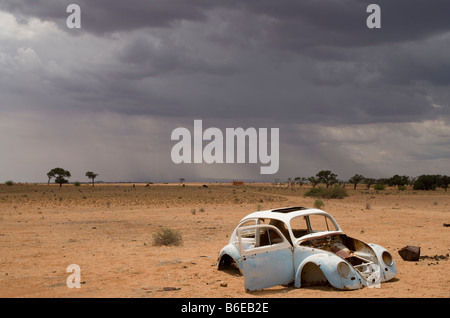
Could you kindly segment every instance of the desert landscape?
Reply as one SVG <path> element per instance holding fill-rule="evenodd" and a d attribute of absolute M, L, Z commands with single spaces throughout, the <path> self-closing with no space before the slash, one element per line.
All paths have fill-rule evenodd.
<path fill-rule="evenodd" d="M 279 286 L 254 292 L 244 292 L 244 279 L 235 272 L 216 270 L 216 260 L 219 252 L 228 242 L 229 236 L 242 217 L 253 211 L 290 206 L 314 206 L 314 197 L 304 197 L 309 185 L 290 187 L 268 184 L 248 184 L 237 186 L 226 183 L 188 183 L 183 187 L 179 184 L 122 184 L 83 184 L 79 185 L 29 184 L 0 185 L 0 297 L 92 298 L 102 297 L 161 298 L 301 298 L 305 297 L 374 298 L 395 297 L 446 298 L 450 297 L 450 228 L 443 225 L 450 223 L 450 193 L 440 189 L 432 191 L 398 190 L 395 186 L 379 191 L 361 185 L 356 189 L 347 184 L 348 196 L 342 199 L 324 199 L 322 209 L 332 214 L 346 234 L 369 243 L 377 243 L 387 248 L 393 254 L 399 273 L 392 281 L 382 284 L 380 288 L 367 288 L 351 291 L 341 291 L 328 286 L 307 287 L 298 289 L 291 286 Z M 153 244 L 153 235 L 163 228 L 173 229 L 181 233 L 182 243 L 176 246 L 157 246 Z M 414 262 L 403 261 L 397 252 L 406 245 L 421 246 L 421 260 Z M 66 282 L 69 275 L 67 267 L 72 264 L 80 265 L 81 288 L 68 288 Z"/>

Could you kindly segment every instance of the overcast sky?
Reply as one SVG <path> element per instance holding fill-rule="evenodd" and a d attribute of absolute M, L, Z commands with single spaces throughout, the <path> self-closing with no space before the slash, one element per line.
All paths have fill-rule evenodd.
<path fill-rule="evenodd" d="M 393 175 L 450 174 L 450 2 L 423 0 L 372 1 L 352 0 L 151 0 L 38 0 L 0 0 L 0 181 L 47 182 L 46 173 L 53 168 L 62 167 L 72 172 L 71 181 L 89 181 L 84 174 L 90 170 L 99 174 L 98 181 L 177 181 L 181 176 L 188 181 L 235 179 L 272 181 L 276 178 L 309 177 L 321 170 L 332 170 L 341 179 L 347 179 L 356 173 L 369 177 L 389 177 Z M 170 155 L 172 147 L 171 133 L 177 126 L 192 129 L 194 119 L 203 119 L 203 127 L 280 128 L 280 167 L 276 175 L 259 175 L 260 164 L 173 164 Z M 381 7 L 381 29 L 370 29 L 366 27 L 367 5 L 375 2 Z M 71 2 L 81 6 L 81 29 L 68 29 L 66 8 Z"/>

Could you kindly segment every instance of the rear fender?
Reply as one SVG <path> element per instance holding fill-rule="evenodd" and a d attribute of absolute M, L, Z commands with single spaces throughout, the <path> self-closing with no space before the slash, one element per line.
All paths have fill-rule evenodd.
<path fill-rule="evenodd" d="M 238 267 L 241 274 L 243 274 L 243 270 L 242 265 L 240 253 L 237 246 L 236 246 L 232 244 L 227 244 L 220 252 L 217 261 L 217 268 L 220 269 L 222 258 L 227 256 L 231 257 Z"/>

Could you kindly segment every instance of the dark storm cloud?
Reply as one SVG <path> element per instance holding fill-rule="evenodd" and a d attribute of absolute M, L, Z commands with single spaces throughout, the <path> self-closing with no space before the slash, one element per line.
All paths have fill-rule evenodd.
<path fill-rule="evenodd" d="M 127 180 L 133 178 L 175 180 L 181 176 L 188 178 L 262 177 L 246 166 L 176 166 L 170 162 L 171 132 L 176 127 L 192 127 L 193 119 L 202 119 L 205 127 L 280 127 L 280 177 L 313 175 L 325 167 L 345 178 L 357 172 L 377 177 L 389 174 L 448 173 L 448 145 L 450 109 L 450 2 L 443 1 L 407 0 L 396 1 L 326 0 L 130 0 L 0 0 L 0 136 L 0 149 L 10 149 L 1 158 L 0 173 L 5 180 L 17 178 L 13 171 L 22 171 L 24 180 L 46 181 L 45 172 L 62 162 L 84 179 L 86 169 L 99 170 L 103 180 Z M 71 2 L 81 5 L 82 29 L 66 28 L 66 8 Z M 367 6 L 371 2 L 381 6 L 381 29 L 366 28 Z"/>
<path fill-rule="evenodd" d="M 174 21 L 181 20 L 201 20 L 205 18 L 203 11 L 206 8 L 210 7 L 210 1 L 204 0 L 177 1 L 155 0 L 151 1 L 143 0 L 124 1 L 118 0 L 80 0 L 76 1 L 70 0 L 41 0 L 35 1 L 20 0 L 16 1 L 0 1 L 0 9 L 8 11 L 18 15 L 35 17 L 46 20 L 58 21 L 60 26 L 64 28 L 67 15 L 65 10 L 69 4 L 75 3 L 80 5 L 83 15 L 83 27 L 86 32 L 101 34 L 102 33 L 118 31 L 126 31 L 148 27 L 166 27 L 171 25 Z"/>
<path fill-rule="evenodd" d="M 92 34 L 85 43 L 77 39 L 87 51 L 99 56 L 95 59 L 73 57 L 78 65 L 67 66 L 67 55 L 55 53 L 46 59 L 42 56 L 51 48 L 34 50 L 43 63 L 53 61 L 69 71 L 72 76 L 44 78 L 52 83 L 49 87 L 71 101 L 65 106 L 112 111 L 127 114 L 139 114 L 212 118 L 271 118 L 283 121 L 353 123 L 430 119 L 449 114 L 448 98 L 445 94 L 450 80 L 450 62 L 448 34 L 450 27 L 448 16 L 450 5 L 443 1 L 377 1 L 382 9 L 382 29 L 371 30 L 366 27 L 366 7 L 371 1 L 344 0 L 226 1 L 211 0 L 169 1 L 138 1 L 86 0 L 74 1 L 82 7 L 82 28 L 79 32 L 65 28 L 66 8 L 71 1 L 40 0 L 31 2 L 19 1 L 0 1 L 0 9 L 14 13 L 24 23 L 29 16 L 56 22 L 59 29 L 69 37 L 73 34 Z M 44 97 L 42 107 L 52 107 Z"/>
<path fill-rule="evenodd" d="M 65 10 L 70 3 L 77 3 L 82 7 L 84 31 L 99 34 L 107 32 L 126 31 L 150 27 L 172 27 L 176 21 L 184 20 L 191 21 L 203 21 L 207 19 L 208 11 L 217 8 L 224 8 L 232 10 L 243 11 L 256 16 L 267 16 L 274 20 L 272 40 L 288 47 L 302 50 L 306 47 L 324 44 L 330 46 L 351 46 L 370 45 L 380 43 L 416 40 L 449 30 L 448 14 L 450 5 L 447 1 L 400 0 L 396 1 L 384 0 L 373 1 L 367 0 L 343 0 L 339 1 L 327 0 L 264 0 L 252 1 L 230 0 L 135 0 L 131 1 L 115 0 L 38 0 L 34 1 L 18 0 L 13 1 L 1 0 L 0 9 L 24 16 L 31 16 L 43 19 L 66 21 Z M 369 3 L 375 3 L 381 6 L 383 31 L 367 33 L 364 27 L 367 16 L 366 9 Z"/>
<path fill-rule="evenodd" d="M 102 110 L 106 109 L 127 114 L 138 114 L 219 118 L 263 117 L 286 121 L 322 121 L 343 123 L 381 121 L 408 121 L 420 118 L 431 118 L 448 113 L 448 105 L 438 108 L 429 106 L 429 88 L 436 84 L 443 86 L 434 93 L 442 96 L 449 83 L 449 37 L 431 40 L 449 29 L 448 17 L 449 5 L 440 1 L 387 1 L 376 2 L 382 7 L 382 29 L 370 30 L 365 25 L 367 1 L 327 1 L 323 0 L 305 1 L 212 1 L 208 0 L 172 1 L 143 1 L 79 0 L 82 11 L 82 31 L 94 36 L 91 41 L 84 43 L 86 50 L 96 46 L 95 39 L 103 41 L 103 46 L 98 45 L 99 58 L 90 60 L 86 58 L 76 67 L 71 67 L 71 76 L 48 78 L 58 95 L 70 98 L 70 102 L 56 103 L 83 108 Z M 66 7 L 71 1 L 2 1 L 0 8 L 24 17 L 29 16 L 57 22 L 58 27 L 69 35 L 77 33 L 65 28 Z M 64 68 L 67 62 L 66 57 L 56 55 L 52 58 Z M 43 107 L 51 107 L 44 97 Z M 112 36 L 111 32 L 119 32 L 119 36 Z M 43 54 L 43 48 L 35 54 Z"/>
<path fill-rule="evenodd" d="M 443 1 L 431 1 L 415 0 L 391 1 L 387 0 L 375 1 L 348 0 L 340 1 L 318 0 L 296 1 L 279 1 L 263 0 L 244 3 L 245 8 L 257 14 L 263 14 L 274 18 L 276 22 L 272 41 L 278 44 L 296 51 L 303 51 L 309 48 L 324 45 L 328 47 L 355 47 L 416 40 L 450 30 L 448 15 L 450 8 L 450 3 Z M 367 6 L 372 3 L 378 4 L 381 8 L 382 16 L 382 29 L 369 33 L 366 27 L 366 18 L 370 15 L 366 11 Z"/>

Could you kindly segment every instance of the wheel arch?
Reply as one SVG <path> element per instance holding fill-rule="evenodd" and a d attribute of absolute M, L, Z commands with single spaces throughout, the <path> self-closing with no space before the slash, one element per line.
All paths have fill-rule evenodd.
<path fill-rule="evenodd" d="M 302 280 L 308 282 L 313 283 L 317 282 L 320 285 L 326 281 L 335 288 L 343 290 L 358 289 L 362 287 L 359 275 L 352 268 L 352 273 L 347 279 L 341 278 L 337 270 L 337 265 L 344 260 L 334 255 L 326 253 L 327 254 L 318 254 L 312 255 L 304 259 L 299 265 L 295 273 L 294 285 L 296 288 L 300 288 L 302 284 Z M 305 277 L 304 275 L 309 275 L 309 277 Z"/>
<path fill-rule="evenodd" d="M 229 269 L 233 267 L 233 264 L 237 265 L 236 266 L 239 270 L 242 275 L 243 273 L 241 259 L 238 249 L 234 246 L 234 245 L 230 244 L 223 248 L 219 254 L 217 261 L 217 269 L 220 270 L 224 270 Z"/>

